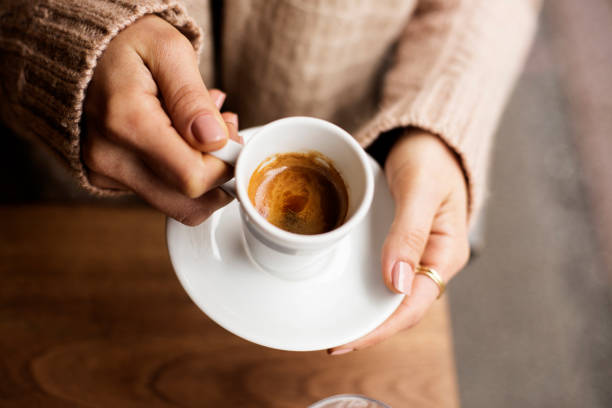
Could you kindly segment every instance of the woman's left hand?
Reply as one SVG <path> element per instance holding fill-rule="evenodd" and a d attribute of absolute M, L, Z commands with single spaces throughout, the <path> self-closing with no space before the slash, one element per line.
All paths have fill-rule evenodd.
<path fill-rule="evenodd" d="M 465 265 L 469 257 L 469 249 L 467 225 L 467 187 L 462 169 L 457 158 L 439 137 L 418 129 L 411 129 L 406 131 L 393 146 L 385 164 L 385 173 L 396 205 L 395 216 L 382 250 L 382 271 L 384 282 L 391 291 L 406 295 L 399 307 L 385 322 L 372 332 L 352 342 L 329 350 L 334 355 L 365 348 L 376 344 L 402 330 L 413 326 L 420 320 L 439 294 L 439 288 L 430 278 L 421 274 L 415 275 L 416 268 L 421 265 L 435 269 L 446 283 Z"/>

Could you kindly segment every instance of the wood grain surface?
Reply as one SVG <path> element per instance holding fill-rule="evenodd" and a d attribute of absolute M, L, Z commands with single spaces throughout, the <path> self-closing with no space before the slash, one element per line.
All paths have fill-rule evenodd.
<path fill-rule="evenodd" d="M 172 271 L 165 245 L 164 216 L 145 208 L 72 207 L 66 206 L 13 206 L 0 208 L 0 407 L 303 407 L 327 396 L 343 393 L 361 393 L 381 400 L 395 407 L 457 407 L 458 403 L 449 319 L 445 300 L 438 301 L 420 324 L 371 349 L 340 356 L 329 356 L 324 352 L 283 352 L 254 345 L 229 333 L 207 318 L 189 299 Z"/>

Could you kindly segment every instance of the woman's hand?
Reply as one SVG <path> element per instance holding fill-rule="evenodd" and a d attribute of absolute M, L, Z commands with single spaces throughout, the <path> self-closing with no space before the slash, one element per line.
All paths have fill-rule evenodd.
<path fill-rule="evenodd" d="M 168 215 L 186 224 L 195 225 L 203 221 L 215 210 L 232 200 L 229 196 L 216 187 L 231 178 L 231 170 L 224 162 L 204 153 L 222 148 L 229 137 L 239 140 L 237 133 L 238 121 L 236 114 L 218 112 L 226 95 L 217 90 L 207 91 L 200 75 L 195 51 L 186 37 L 164 20 L 154 15 L 142 18 L 116 36 L 110 43 L 99 61 L 88 89 L 84 105 L 85 119 L 84 124 L 85 136 L 81 143 L 82 157 L 91 183 L 98 187 L 134 191 L 152 205 Z"/>
<path fill-rule="evenodd" d="M 467 190 L 463 172 L 457 159 L 449 148 L 436 136 L 417 129 L 410 129 L 394 145 L 385 164 L 386 175 L 396 206 L 395 217 L 383 247 L 382 256 L 382 269 L 384 282 L 393 292 L 407 294 L 398 309 L 379 327 L 367 335 L 355 341 L 329 350 L 331 354 L 340 354 L 369 347 L 418 322 L 438 296 L 439 289 L 431 279 L 421 274 L 414 275 L 418 265 L 428 266 L 436 270 L 446 283 L 466 264 L 469 257 L 469 249 L 467 225 Z"/>

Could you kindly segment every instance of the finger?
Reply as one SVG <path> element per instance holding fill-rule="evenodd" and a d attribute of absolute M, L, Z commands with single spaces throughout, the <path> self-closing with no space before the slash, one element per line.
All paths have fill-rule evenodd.
<path fill-rule="evenodd" d="M 184 194 L 192 198 L 198 197 L 218 185 L 230 179 L 232 175 L 232 168 L 215 157 L 199 152 L 188 145 L 175 130 L 157 98 L 144 94 L 135 94 L 121 95 L 111 98 L 108 104 L 107 120 L 103 127 L 106 131 L 105 136 L 114 142 L 137 152 L 153 171 Z"/>
<path fill-rule="evenodd" d="M 158 177 L 145 165 L 140 160 L 136 154 L 121 146 L 109 142 L 103 138 L 88 139 L 88 148 L 84 149 L 84 154 L 83 158 L 87 166 L 94 172 L 115 180 L 132 190 L 155 208 L 175 219 L 187 225 L 197 225 L 206 219 L 217 209 L 231 202 L 232 198 L 220 189 L 216 188 L 195 199 L 188 198 L 170 186 Z"/>
<path fill-rule="evenodd" d="M 212 89 L 210 90 L 209 91 L 209 95 L 211 99 L 216 107 L 216 108 L 220 110 L 226 98 L 226 94 L 223 92 L 217 89 Z"/>
<path fill-rule="evenodd" d="M 100 188 L 117 190 L 128 191 L 129 189 L 124 184 L 120 183 L 115 180 L 111 178 L 95 172 L 93 171 L 88 171 L 87 178 L 88 176 L 89 181 L 92 185 Z"/>
<path fill-rule="evenodd" d="M 452 219 L 450 228 L 444 228 L 440 229 L 435 226 L 420 261 L 421 266 L 433 268 L 440 276 L 445 283 L 448 283 L 452 277 L 464 267 L 469 259 L 470 251 L 467 229 L 467 227 L 461 210 L 447 216 Z M 438 296 L 439 289 L 436 283 L 430 278 L 422 274 L 417 274 L 414 279 L 415 285 L 419 280 Z"/>
<path fill-rule="evenodd" d="M 360 339 L 329 350 L 330 354 L 336 355 L 346 353 L 350 351 L 363 349 L 374 345 L 392 336 L 400 331 L 411 327 L 418 323 L 439 295 L 439 288 L 431 279 L 424 275 L 418 273 L 414 279 L 411 296 L 405 296 L 397 310 L 382 324 L 376 329 Z M 420 263 L 436 270 L 445 282 L 449 281 L 465 264 L 469 255 L 469 246 L 467 242 L 467 236 L 434 234 L 428 241 L 422 257 Z M 458 219 L 457 229 L 461 230 L 461 221 Z"/>
<path fill-rule="evenodd" d="M 238 133 L 238 117 L 235 113 L 231 112 L 223 112 L 222 115 L 228 127 L 230 139 L 231 139 L 241 144 L 245 144 L 243 138 Z"/>
<path fill-rule="evenodd" d="M 170 24 L 160 19 L 151 20 L 151 29 L 154 35 L 150 33 L 142 37 L 142 41 L 145 46 L 138 50 L 154 78 L 160 90 L 166 108 L 174 126 L 180 135 L 192 146 L 196 149 L 203 152 L 218 150 L 224 146 L 229 136 L 224 120 L 205 86 L 198 68 L 197 55 L 188 39 Z"/>
<path fill-rule="evenodd" d="M 414 283 L 413 293 L 409 296 L 405 296 L 402 302 L 390 317 L 372 332 L 352 342 L 328 350 L 328 354 L 335 355 L 344 354 L 348 352 L 366 348 L 376 344 L 404 329 L 410 327 L 418 322 L 427 309 L 435 299 L 437 294 L 431 290 L 427 285 L 423 291 L 423 283 L 419 281 Z"/>
<path fill-rule="evenodd" d="M 139 32 L 134 24 L 123 31 L 104 53 L 96 70 L 88 91 L 88 97 L 85 104 L 86 124 L 88 133 L 98 130 L 114 142 L 135 150 L 155 173 L 189 197 L 197 197 L 231 177 L 232 171 L 230 167 L 211 156 L 203 156 L 200 152 L 193 148 L 177 133 L 157 96 L 158 87 L 151 74 L 150 70 L 143 64 L 143 60 L 134 47 L 134 35 L 127 32 Z M 150 15 L 138 21 L 160 20 L 165 25 L 164 21 Z M 149 40 L 156 30 L 149 30 L 149 35 L 143 36 Z M 213 94 L 219 95 L 217 90 Z"/>
<path fill-rule="evenodd" d="M 383 279 L 388 288 L 394 292 L 399 293 L 410 294 L 414 274 L 430 234 L 433 220 L 436 211 L 440 204 L 439 199 L 435 194 L 428 193 L 428 188 L 423 188 L 423 182 L 408 171 L 404 178 L 395 182 L 399 187 L 394 191 L 396 206 L 395 217 L 383 246 L 382 255 L 382 269 Z"/>
<path fill-rule="evenodd" d="M 88 95 L 97 97 L 88 97 L 86 107 L 86 116 L 87 135 L 102 134 L 114 142 L 135 150 L 155 173 L 189 197 L 195 198 L 232 177 L 232 169 L 222 161 L 193 149 L 176 131 L 156 95 L 156 85 L 141 58 L 134 50 L 127 52 L 120 44 L 108 49 L 103 56 L 101 64 L 96 71 L 91 86 L 95 88 L 88 91 Z M 121 71 L 122 75 L 117 75 L 117 70 Z"/>
<path fill-rule="evenodd" d="M 223 112 L 222 115 L 223 118 L 226 123 L 231 123 L 237 130 L 238 128 L 238 116 L 236 113 L 232 112 Z"/>

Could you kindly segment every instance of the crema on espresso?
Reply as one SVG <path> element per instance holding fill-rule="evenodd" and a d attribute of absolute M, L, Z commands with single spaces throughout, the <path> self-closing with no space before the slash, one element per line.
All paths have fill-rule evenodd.
<path fill-rule="evenodd" d="M 330 159 L 318 152 L 288 153 L 275 155 L 263 161 L 253 173 L 249 181 L 248 194 L 250 201 L 264 218 L 277 227 L 294 233 L 311 235 L 328 232 L 340 226 L 345 220 L 348 208 L 348 192 L 343 179 L 332 163 Z"/>

